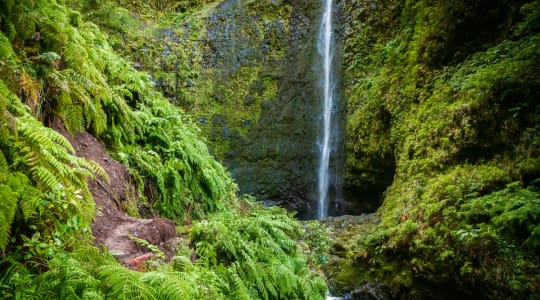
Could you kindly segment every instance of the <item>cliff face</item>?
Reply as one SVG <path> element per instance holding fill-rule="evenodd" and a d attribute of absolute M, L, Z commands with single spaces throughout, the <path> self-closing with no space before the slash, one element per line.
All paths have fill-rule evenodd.
<path fill-rule="evenodd" d="M 291 1 L 282 3 L 262 3 L 243 5 L 229 5 L 226 1 L 217 7 L 221 17 L 218 22 L 213 22 L 210 42 L 216 44 L 209 53 L 213 57 L 219 56 L 221 64 L 214 66 L 217 75 L 213 80 L 220 83 L 214 86 L 221 95 L 229 94 L 226 101 L 242 98 L 242 103 L 237 103 L 236 110 L 245 110 L 258 105 L 259 115 L 247 115 L 248 120 L 235 120 L 235 115 L 224 111 L 222 115 L 214 116 L 210 138 L 218 149 L 225 147 L 224 157 L 242 191 L 299 212 L 300 217 L 313 217 L 316 209 L 317 190 L 317 173 L 319 152 L 318 135 L 321 130 L 322 101 L 319 79 L 322 72 L 321 61 L 317 52 L 317 39 L 319 32 L 322 9 L 320 1 Z M 357 213 L 364 209 L 376 209 L 354 197 L 342 199 L 339 191 L 331 189 L 333 201 L 330 206 L 330 214 Z M 334 74 L 338 81 L 335 89 L 336 96 L 341 93 L 340 70 L 343 29 L 338 25 L 335 34 L 338 38 L 334 44 L 335 60 L 338 64 Z M 342 185 L 341 178 L 344 154 L 339 146 L 333 153 L 331 167 L 336 176 L 331 185 L 340 189 Z M 345 116 L 343 101 L 334 106 L 339 116 L 333 138 L 343 145 Z M 235 89 L 244 78 L 234 77 L 242 69 L 251 71 L 252 83 L 246 91 Z M 335 24 L 340 24 L 347 19 L 342 14 L 346 5 L 338 1 Z M 260 34 L 250 35 L 251 41 L 246 38 L 246 28 L 260 28 Z M 233 122 L 249 128 L 240 130 Z"/>
<path fill-rule="evenodd" d="M 228 72 L 243 68 L 251 68 L 253 80 L 249 90 L 242 92 L 223 84 L 215 85 L 219 89 L 227 89 L 234 94 L 230 98 L 240 98 L 243 107 L 259 106 L 259 114 L 243 121 L 242 125 L 250 127 L 243 136 L 235 132 L 228 136 L 228 131 L 235 127 L 232 118 L 225 113 L 219 122 L 214 122 L 213 139 L 227 142 L 230 138 L 229 148 L 225 152 L 225 158 L 242 192 L 256 195 L 259 199 L 274 201 L 292 209 L 305 212 L 314 198 L 311 192 L 316 183 L 316 141 L 319 102 L 317 98 L 313 63 L 316 59 L 315 40 L 318 28 L 313 24 L 317 18 L 318 5 L 305 2 L 277 5 L 269 8 L 276 11 L 286 9 L 288 13 L 266 22 L 262 20 L 268 12 L 261 11 L 261 4 L 242 7 L 225 13 L 228 17 L 215 27 L 219 36 L 228 35 L 226 22 L 235 22 L 235 33 L 239 38 L 230 39 L 218 49 L 226 49 L 225 59 L 219 69 Z M 256 22 L 264 24 L 262 38 L 257 44 L 246 42 L 242 37 L 245 28 L 252 28 Z M 232 74 L 221 71 L 217 80 L 229 82 Z M 245 60 L 238 55 L 246 52 L 255 53 L 252 60 Z M 265 82 L 271 82 L 275 90 L 272 95 L 266 91 Z"/>
<path fill-rule="evenodd" d="M 347 238 L 337 254 L 348 258 L 330 268 L 338 288 L 354 290 L 362 280 L 371 281 L 376 278 L 391 287 L 393 297 L 419 295 L 437 299 L 481 296 L 495 299 L 528 297 L 539 293 L 538 276 L 533 274 L 538 267 L 538 209 L 538 199 L 540 106 L 539 79 L 539 1 L 371 1 L 350 1 L 346 6 L 347 21 L 344 26 L 343 90 L 347 100 L 347 184 L 365 190 L 385 190 L 383 202 L 377 213 L 382 219 L 380 224 L 367 230 L 360 226 L 345 236 L 361 235 L 356 243 Z M 521 259 L 532 267 L 517 266 Z"/>

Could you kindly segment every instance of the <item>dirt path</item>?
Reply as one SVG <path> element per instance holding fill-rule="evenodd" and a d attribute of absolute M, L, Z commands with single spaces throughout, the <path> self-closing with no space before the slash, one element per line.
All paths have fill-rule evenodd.
<path fill-rule="evenodd" d="M 93 233 L 96 238 L 96 243 L 105 245 L 113 255 L 126 265 L 130 266 L 130 260 L 150 252 L 146 247 L 141 247 L 128 237 L 128 234 L 147 241 L 152 244 L 157 246 L 170 257 L 173 252 L 166 247 L 166 242 L 176 237 L 175 223 L 170 220 L 161 218 L 145 219 L 140 219 L 127 216 L 120 205 L 130 197 L 136 197 L 136 193 L 129 191 L 137 191 L 131 180 L 128 169 L 108 155 L 103 144 L 89 133 L 84 132 L 71 136 L 59 121 L 55 121 L 52 127 L 63 135 L 71 142 L 78 156 L 84 157 L 95 161 L 107 172 L 110 178 L 110 183 L 106 183 L 103 179 L 99 178 L 89 181 L 89 187 L 96 205 L 96 216 L 92 226 Z"/>

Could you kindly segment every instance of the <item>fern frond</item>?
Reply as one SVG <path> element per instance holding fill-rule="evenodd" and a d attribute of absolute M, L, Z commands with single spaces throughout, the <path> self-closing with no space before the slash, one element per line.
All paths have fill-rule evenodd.
<path fill-rule="evenodd" d="M 33 150 L 30 146 L 24 146 L 20 148 L 20 153 L 24 155 L 20 157 L 24 164 L 25 164 L 31 169 L 35 168 L 36 167 L 40 164 L 40 160 L 39 153 Z"/>
<path fill-rule="evenodd" d="M 145 284 L 141 279 L 142 274 L 135 271 L 131 271 L 120 265 L 105 265 L 99 268 L 99 277 L 111 285 L 111 290 L 107 296 L 116 299 L 157 299 L 154 295 L 159 294 L 153 287 Z"/>
<path fill-rule="evenodd" d="M 49 132 L 40 128 L 35 124 L 33 119 L 30 120 L 31 117 L 22 117 L 17 119 L 17 126 L 19 130 L 19 134 L 20 134 L 29 141 L 31 146 L 38 148 L 39 146 L 44 147 L 51 148 L 55 146 L 54 142 L 53 142 L 48 134 Z"/>
<path fill-rule="evenodd" d="M 174 256 L 171 261 L 173 266 L 174 266 L 174 269 L 178 271 L 185 272 L 189 271 L 193 266 L 193 264 L 191 261 L 191 259 L 185 256 Z"/>
<path fill-rule="evenodd" d="M 198 289 L 197 284 L 193 278 L 186 278 L 185 273 L 166 273 L 162 271 L 156 271 L 152 272 L 148 272 L 141 277 L 141 281 L 151 286 L 155 287 L 156 291 L 157 291 L 156 298 L 161 299 L 181 300 L 186 299 L 196 299 Z M 185 280 L 187 279 L 193 279 L 191 280 Z"/>
<path fill-rule="evenodd" d="M 37 213 L 38 209 L 42 202 L 42 198 L 41 195 L 36 195 L 36 193 L 29 193 L 27 190 L 25 196 L 23 199 L 24 200 L 20 202 L 20 206 L 25 220 L 28 220 L 32 217 Z"/>
<path fill-rule="evenodd" d="M 40 152 L 40 157 L 42 164 L 46 163 L 49 168 L 52 172 L 53 170 L 56 175 L 57 173 L 59 178 L 63 178 L 68 177 L 71 172 L 71 166 L 59 161 L 56 156 L 52 155 L 46 148 L 42 148 Z"/>
<path fill-rule="evenodd" d="M 91 246 L 83 246 L 76 249 L 72 252 L 73 258 L 80 262 L 87 270 L 93 274 L 98 274 L 100 266 L 109 265 L 120 265 L 116 259 L 107 251 Z"/>
<path fill-rule="evenodd" d="M 57 53 L 53 51 L 48 52 L 42 53 L 37 57 L 40 59 L 40 60 L 50 65 L 52 65 L 61 60 L 61 56 Z"/>
<path fill-rule="evenodd" d="M 89 170 L 85 168 L 77 167 L 72 167 L 71 171 L 66 178 L 67 178 L 76 185 L 79 186 L 84 185 L 85 179 L 95 179 L 95 177 L 93 173 Z"/>
<path fill-rule="evenodd" d="M 229 275 L 230 284 L 241 291 L 243 286 L 250 297 L 263 299 L 296 298 L 320 298 L 324 292 L 316 278 L 312 279 L 304 261 L 297 253 L 297 243 L 292 238 L 301 226 L 298 222 L 288 217 L 284 210 L 254 209 L 243 215 L 238 215 L 238 212 L 225 212 L 214 215 L 211 220 L 194 224 L 190 236 L 191 240 L 195 243 L 197 253 L 200 259 L 211 265 L 225 264 L 233 275 Z M 299 278 L 306 278 L 307 288 L 305 292 L 299 291 L 300 283 Z M 238 282 L 234 283 L 233 280 L 241 281 L 242 285 Z M 281 284 L 285 280 L 287 284 Z"/>
<path fill-rule="evenodd" d="M 58 257 L 49 261 L 49 270 L 39 276 L 38 283 L 39 281 L 38 291 L 41 290 L 39 294 L 48 294 L 48 297 L 60 299 L 80 299 L 87 290 L 93 294 L 98 294 L 98 283 L 100 282 L 82 267 L 78 260 L 68 257 Z"/>
<path fill-rule="evenodd" d="M 64 148 L 70 153 L 75 153 L 74 149 L 67 139 L 60 134 L 54 131 L 44 127 L 39 123 L 31 117 L 28 114 L 17 119 L 17 126 L 19 133 L 31 141 L 31 145 L 53 149 L 58 145 L 62 146 Z"/>
<path fill-rule="evenodd" d="M 5 156 L 1 148 L 0 150 L 0 175 L 0 184 L 2 184 L 6 179 L 4 176 L 8 176 L 7 175 L 8 171 L 8 164 L 6 160 Z"/>
<path fill-rule="evenodd" d="M 231 270 L 230 277 L 232 284 L 233 289 L 230 294 L 231 294 L 232 298 L 242 300 L 249 300 L 253 298 L 250 295 L 249 291 L 242 280 L 237 274 L 235 269 L 233 267 Z"/>
<path fill-rule="evenodd" d="M 98 175 L 108 183 L 110 183 L 110 178 L 107 172 L 96 162 L 95 161 L 82 158 L 76 158 L 76 161 L 75 161 L 78 166 L 86 168 L 94 174 Z"/>
<path fill-rule="evenodd" d="M 105 300 L 105 298 L 99 292 L 95 291 L 87 291 L 85 290 L 82 296 L 82 300 Z"/>
<path fill-rule="evenodd" d="M 16 27 L 17 31 L 17 38 L 22 41 L 31 38 L 35 31 L 35 26 L 36 20 L 33 14 L 24 12 L 24 7 L 20 5 L 17 6 L 15 6 L 11 14 L 10 13 L 11 19 Z"/>
<path fill-rule="evenodd" d="M 73 135 L 86 129 L 86 124 L 81 106 L 69 104 L 64 104 L 66 105 L 61 105 L 59 109 L 60 109 L 59 114 L 61 119 L 63 120 L 67 130 Z"/>
<path fill-rule="evenodd" d="M 5 36 L 3 32 L 0 32 L 0 60 L 5 61 L 14 57 L 15 55 L 12 48 L 10 40 Z"/>
<path fill-rule="evenodd" d="M 46 168 L 42 166 L 38 166 L 32 170 L 32 174 L 37 181 L 40 182 L 45 185 L 46 188 L 50 190 L 54 190 L 61 186 L 60 180 L 52 173 Z"/>
<path fill-rule="evenodd" d="M 91 125 L 94 132 L 98 136 L 106 130 L 107 126 L 107 121 L 105 112 L 103 110 L 99 101 L 94 101 L 96 102 L 91 102 L 87 103 L 83 106 L 83 110 L 85 117 L 87 125 L 89 126 Z"/>
<path fill-rule="evenodd" d="M 54 131 L 50 131 L 48 135 L 52 141 L 62 146 L 71 154 L 75 154 L 75 151 L 72 145 L 71 144 L 65 137 L 58 133 Z"/>
<path fill-rule="evenodd" d="M 20 75 L 19 83 L 21 90 L 24 94 L 25 103 L 30 107 L 33 112 L 37 115 L 38 109 L 37 109 L 40 104 L 40 96 L 42 87 L 38 82 L 34 81 L 32 77 L 23 69 Z"/>
<path fill-rule="evenodd" d="M 0 198 L 3 201 L 0 201 L 0 249 L 5 250 L 7 243 L 9 239 L 9 234 L 12 223 L 14 218 L 18 203 L 18 194 L 14 193 L 11 188 L 5 185 L 0 185 Z"/>
<path fill-rule="evenodd" d="M 6 298 L 16 299 L 17 295 L 21 295 L 23 298 L 26 294 L 30 294 L 35 288 L 33 279 L 36 276 L 28 270 L 25 265 L 17 261 L 13 257 L 9 256 L 0 261 L 0 266 L 3 271 L 3 275 L 0 279 L 0 283 L 3 287 L 0 291 L 1 295 Z"/>
<path fill-rule="evenodd" d="M 86 48 L 82 45 L 74 41 L 68 41 L 65 46 L 64 51 L 65 59 L 68 65 L 71 69 L 84 70 L 89 63 L 88 58 L 88 54 Z"/>

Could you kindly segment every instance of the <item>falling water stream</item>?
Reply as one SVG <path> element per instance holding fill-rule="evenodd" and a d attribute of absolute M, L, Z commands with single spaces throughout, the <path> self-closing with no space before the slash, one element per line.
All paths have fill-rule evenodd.
<path fill-rule="evenodd" d="M 333 42 L 332 15 L 332 9 L 333 5 L 332 0 L 324 0 L 324 10 L 320 26 L 317 47 L 322 63 L 322 74 L 319 79 L 322 90 L 322 128 L 320 133 L 318 142 L 320 149 L 320 153 L 318 173 L 318 201 L 317 218 L 320 219 L 328 216 L 329 196 L 330 181 L 331 179 L 329 172 L 330 162 L 330 155 L 334 146 L 332 136 L 332 119 L 336 116 L 332 107 L 335 107 L 334 100 L 334 83 L 332 73 L 332 65 L 333 55 L 332 46 Z"/>

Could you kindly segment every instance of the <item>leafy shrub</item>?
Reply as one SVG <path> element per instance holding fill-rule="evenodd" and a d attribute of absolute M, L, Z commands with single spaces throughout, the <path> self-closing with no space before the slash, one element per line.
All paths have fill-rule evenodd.
<path fill-rule="evenodd" d="M 214 270 L 228 282 L 230 287 L 226 294 L 230 297 L 237 299 L 289 299 L 293 298 L 304 299 L 321 299 L 326 289 L 326 285 L 320 278 L 310 273 L 304 258 L 297 254 L 302 252 L 295 240 L 299 238 L 302 231 L 300 223 L 290 218 L 282 208 L 273 207 L 266 209 L 249 209 L 239 214 L 234 212 L 225 212 L 213 215 L 208 221 L 202 221 L 194 224 L 190 237 L 194 245 L 199 260 Z"/>

